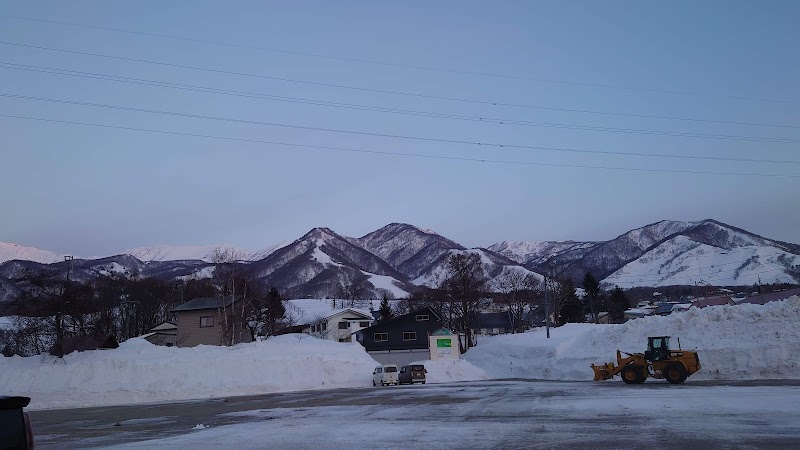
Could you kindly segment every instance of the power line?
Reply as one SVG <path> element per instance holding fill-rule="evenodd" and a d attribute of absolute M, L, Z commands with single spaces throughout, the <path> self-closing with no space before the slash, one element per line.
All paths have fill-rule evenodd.
<path fill-rule="evenodd" d="M 723 175 L 780 178 L 800 178 L 800 175 L 771 174 L 746 172 L 724 172 L 652 168 L 642 168 L 599 166 L 568 164 L 546 163 L 516 160 L 504 160 L 435 155 L 419 153 L 407 153 L 338 147 L 268 141 L 262 140 L 190 133 L 101 124 L 5 114 L 0 114 L 0 117 L 15 119 L 75 125 L 149 133 L 230 141 L 292 147 L 319 149 L 357 153 L 433 159 L 472 162 L 552 167 L 642 172 L 667 173 L 678 173 L 704 175 Z"/>
<path fill-rule="evenodd" d="M 705 156 L 652 153 L 594 150 L 512 144 L 507 144 L 416 136 L 330 128 L 281 123 L 250 120 L 149 109 L 107 104 L 84 102 L 70 100 L 0 93 L 0 97 L 100 108 L 181 117 L 274 127 L 366 136 L 451 144 L 497 148 L 504 148 L 588 154 L 678 159 L 781 164 L 791 164 L 800 165 L 800 161 Z"/>
<path fill-rule="evenodd" d="M 71 50 L 0 41 L 1 45 L 13 46 L 102 58 L 142 63 L 222 74 L 317 86 L 341 89 L 410 97 L 494 106 L 508 107 L 577 113 L 595 114 L 613 116 L 668 120 L 711 123 L 734 125 L 770 127 L 800 129 L 798 125 L 775 124 L 751 122 L 729 121 L 672 116 L 651 115 L 553 107 L 492 101 L 433 95 L 410 92 L 378 89 L 363 87 L 311 81 L 232 71 L 164 62 Z"/>
<path fill-rule="evenodd" d="M 711 139 L 732 140 L 791 144 L 800 143 L 798 139 L 764 137 L 758 136 L 725 135 L 626 128 L 604 127 L 563 123 L 541 122 L 462 115 L 415 110 L 401 109 L 369 105 L 334 102 L 309 98 L 290 97 L 193 85 L 135 78 L 38 66 L 9 63 L 0 61 L 0 68 L 38 72 L 43 73 L 133 84 L 233 96 L 312 105 L 424 117 L 468 121 L 493 124 L 567 129 L 616 133 L 652 135 Z"/>
<path fill-rule="evenodd" d="M 518 80 L 586 87 L 625 90 L 639 92 L 648 92 L 675 95 L 713 97 L 740 100 L 779 103 L 798 103 L 791 100 L 742 96 L 674 90 L 658 88 L 623 86 L 618 85 L 545 78 L 453 69 L 380 61 L 362 58 L 340 56 L 290 50 L 244 44 L 186 37 L 182 36 L 84 24 L 19 16 L 3 15 L 0 19 L 12 19 L 54 24 L 75 27 L 130 34 L 219 46 L 233 48 L 238 48 L 301 56 L 360 63 L 389 67 L 402 68 L 425 71 Z"/>

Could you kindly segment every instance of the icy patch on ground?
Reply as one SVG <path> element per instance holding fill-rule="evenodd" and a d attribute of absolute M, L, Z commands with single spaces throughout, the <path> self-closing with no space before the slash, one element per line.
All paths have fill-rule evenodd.
<path fill-rule="evenodd" d="M 786 300 L 760 305 L 714 306 L 666 316 L 654 316 L 638 319 L 619 325 L 571 324 L 551 330 L 551 339 L 546 339 L 544 329 L 537 329 L 533 332 L 484 338 L 464 355 L 465 359 L 487 372 L 492 378 L 527 378 L 553 380 L 591 380 L 594 375 L 589 365 L 615 361 L 617 349 L 629 352 L 644 352 L 647 336 L 670 335 L 675 340 L 680 337 L 682 349 L 698 351 L 702 369 L 690 379 L 800 379 L 800 359 L 796 356 L 800 345 L 800 298 L 794 296 Z"/>

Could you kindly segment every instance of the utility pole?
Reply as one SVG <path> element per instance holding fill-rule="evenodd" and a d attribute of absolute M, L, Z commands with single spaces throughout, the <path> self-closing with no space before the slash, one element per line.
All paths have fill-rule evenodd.
<path fill-rule="evenodd" d="M 546 330 L 546 335 L 548 340 L 550 337 L 549 320 L 550 322 L 549 301 L 548 275 L 546 273 L 544 277 L 545 283 L 544 282 L 545 298 L 545 310 L 546 318 L 545 316 Z"/>

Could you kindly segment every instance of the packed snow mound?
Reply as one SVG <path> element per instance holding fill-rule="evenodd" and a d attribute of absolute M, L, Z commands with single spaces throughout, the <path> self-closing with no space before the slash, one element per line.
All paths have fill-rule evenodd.
<path fill-rule="evenodd" d="M 551 330 L 551 339 L 546 339 L 545 330 L 540 328 L 532 332 L 483 338 L 464 355 L 465 359 L 485 371 L 493 378 L 524 378 L 554 380 L 591 380 L 594 375 L 589 365 L 616 361 L 616 349 L 631 352 L 644 352 L 648 336 L 668 335 L 673 337 L 671 344 L 676 347 L 678 337 L 684 350 L 697 350 L 702 367 L 690 380 L 715 379 L 735 380 L 752 379 L 800 379 L 800 359 L 796 356 L 800 345 L 800 297 L 794 296 L 786 300 L 759 305 L 751 304 L 714 306 L 700 309 L 696 308 L 667 316 L 652 316 L 634 320 L 618 325 L 570 324 Z"/>
<path fill-rule="evenodd" d="M 32 397 L 30 409 L 39 409 L 131 404 L 305 390 L 371 386 L 371 372 L 377 364 L 359 344 L 347 344 L 318 339 L 306 335 L 295 334 L 270 338 L 265 341 L 238 345 L 234 347 L 203 346 L 184 348 L 154 346 L 140 337 L 123 342 L 118 349 L 71 353 L 62 359 L 46 356 L 0 358 L 0 384 L 4 395 L 22 395 Z"/>
<path fill-rule="evenodd" d="M 490 378 L 486 371 L 476 366 L 465 360 L 440 360 L 434 361 L 428 360 L 415 362 L 412 364 L 423 364 L 427 370 L 426 379 L 426 383 L 443 383 L 469 381 L 485 380 Z"/>

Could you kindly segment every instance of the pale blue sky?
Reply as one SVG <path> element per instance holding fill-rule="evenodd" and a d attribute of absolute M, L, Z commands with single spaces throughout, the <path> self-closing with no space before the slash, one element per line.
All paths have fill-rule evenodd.
<path fill-rule="evenodd" d="M 508 103 L 636 114 L 789 125 L 796 128 L 763 127 L 586 114 L 454 102 L 332 88 L 0 45 L 0 61 L 266 94 L 450 114 L 590 126 L 789 139 L 789 143 L 666 136 L 492 124 L 354 110 L 194 92 L 0 68 L 0 93 L 61 99 L 277 123 L 445 139 L 609 151 L 800 161 L 800 52 L 800 5 L 796 2 L 450 2 L 147 2 L 52 1 L 0 3 L 0 41 L 325 83 Z M 105 254 L 154 243 L 187 244 L 230 243 L 252 249 L 296 238 L 314 226 L 327 226 L 344 235 L 360 236 L 392 221 L 407 222 L 433 229 L 468 246 L 485 246 L 500 240 L 601 240 L 661 219 L 691 220 L 714 218 L 772 238 L 800 243 L 800 178 L 759 177 L 623 171 L 500 164 L 345 153 L 0 118 L 0 240 L 80 255 Z M 657 158 L 469 146 L 240 124 L 0 97 L 0 114 L 6 114 L 282 142 L 470 158 L 514 160 L 556 164 L 800 175 L 800 165 Z M 397 67 L 15 19 L 9 15 L 299 52 L 468 72 L 486 72 L 517 77 L 495 77 Z"/>

